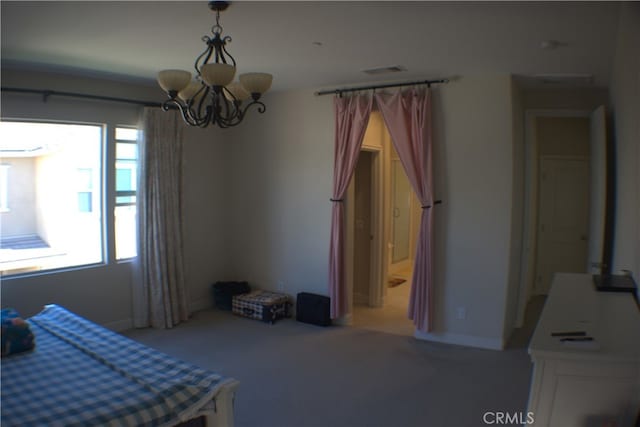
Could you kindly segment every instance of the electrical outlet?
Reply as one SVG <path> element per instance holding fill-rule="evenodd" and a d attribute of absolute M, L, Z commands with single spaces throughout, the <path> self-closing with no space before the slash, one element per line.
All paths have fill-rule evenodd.
<path fill-rule="evenodd" d="M 456 316 L 458 320 L 465 320 L 466 318 L 467 313 L 466 312 L 466 308 L 464 307 L 458 307 L 456 310 Z"/>

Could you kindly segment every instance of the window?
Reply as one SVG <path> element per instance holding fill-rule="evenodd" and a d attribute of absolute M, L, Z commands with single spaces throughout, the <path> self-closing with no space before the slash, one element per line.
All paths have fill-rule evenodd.
<path fill-rule="evenodd" d="M 137 235 L 136 220 L 137 210 L 136 206 L 137 196 L 137 170 L 138 152 L 137 147 L 138 133 L 137 129 L 118 127 L 116 131 L 116 148 L 115 171 L 116 189 L 115 212 L 115 229 L 116 259 L 120 260 L 135 257 L 137 253 Z"/>
<path fill-rule="evenodd" d="M 9 212 L 8 197 L 8 190 L 9 170 L 10 166 L 7 164 L 0 164 L 0 212 Z"/>
<path fill-rule="evenodd" d="M 0 231 L 0 276 L 112 262 L 136 256 L 137 248 L 136 223 L 137 169 L 137 129 L 116 126 L 115 141 L 107 141 L 107 125 L 96 125 L 0 121 L 0 220 L 2 224 Z M 116 150 L 105 150 L 105 143 L 111 144 Z M 109 170 L 115 178 L 112 184 L 108 178 Z M 105 194 L 114 195 L 113 199 L 106 199 Z M 111 209 L 114 215 L 103 215 Z M 105 158 L 102 153 L 115 153 L 109 155 Z"/>
<path fill-rule="evenodd" d="M 11 209 L 1 213 L 2 228 L 0 232 L 0 270 L 3 275 L 98 263 L 103 262 L 103 228 L 100 202 L 102 198 L 101 186 L 92 184 L 101 182 L 99 173 L 102 163 L 103 127 L 95 125 L 19 122 L 0 122 L 0 154 L 4 164 L 11 168 L 11 180 L 7 185 L 6 202 Z"/>

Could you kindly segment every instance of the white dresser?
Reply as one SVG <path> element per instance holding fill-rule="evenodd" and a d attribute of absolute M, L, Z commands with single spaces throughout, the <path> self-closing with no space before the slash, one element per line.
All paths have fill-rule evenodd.
<path fill-rule="evenodd" d="M 604 421 L 615 420 L 617 427 L 628 425 L 633 426 L 640 409 L 640 311 L 631 293 L 596 292 L 590 275 L 582 274 L 559 273 L 555 275 L 550 292 L 528 349 L 534 365 L 528 408 L 537 426 L 577 427 L 604 426 Z M 554 337 L 551 333 L 584 331 L 594 341 L 561 341 L 561 337 Z"/>

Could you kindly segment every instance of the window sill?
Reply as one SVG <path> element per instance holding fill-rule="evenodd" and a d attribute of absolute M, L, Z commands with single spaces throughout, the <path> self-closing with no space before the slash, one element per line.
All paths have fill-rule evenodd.
<path fill-rule="evenodd" d="M 122 264 L 119 262 L 112 263 L 97 263 L 78 266 L 62 267 L 56 269 L 42 270 L 12 274 L 1 275 L 0 278 L 3 282 L 5 281 L 9 282 L 15 280 L 25 279 L 42 276 L 47 276 L 65 274 L 72 274 L 83 270 L 108 268 Z"/>

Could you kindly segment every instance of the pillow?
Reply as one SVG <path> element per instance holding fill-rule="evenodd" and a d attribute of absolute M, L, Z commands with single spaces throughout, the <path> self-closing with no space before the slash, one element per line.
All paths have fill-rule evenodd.
<path fill-rule="evenodd" d="M 1 326 L 1 357 L 30 350 L 35 347 L 34 335 L 31 331 L 28 323 L 20 317 L 16 310 L 9 308 L 0 310 Z"/>

